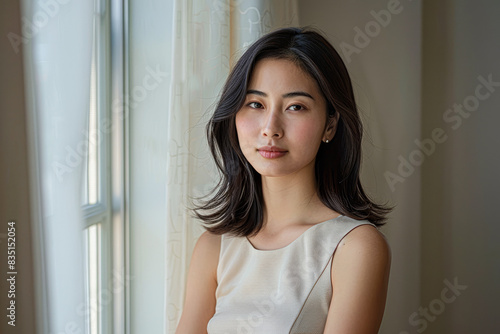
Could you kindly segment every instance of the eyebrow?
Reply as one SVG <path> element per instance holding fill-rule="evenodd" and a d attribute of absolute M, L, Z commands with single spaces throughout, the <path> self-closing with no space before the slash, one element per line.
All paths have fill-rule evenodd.
<path fill-rule="evenodd" d="M 293 91 L 295 92 L 290 92 L 282 95 L 283 98 L 288 98 L 298 96 L 302 96 L 310 98 L 313 100 L 315 99 L 309 94 L 305 92 L 301 91 Z M 247 95 L 252 94 L 260 96 L 267 97 L 267 94 L 261 91 L 257 90 L 248 90 L 246 93 Z"/>

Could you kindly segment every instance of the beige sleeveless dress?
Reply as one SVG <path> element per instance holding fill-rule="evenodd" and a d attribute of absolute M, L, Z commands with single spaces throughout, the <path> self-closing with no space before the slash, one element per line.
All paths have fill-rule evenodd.
<path fill-rule="evenodd" d="M 366 220 L 357 220 L 344 216 L 340 216 L 312 226 L 290 244 L 282 248 L 274 250 L 259 250 L 253 247 L 246 237 L 222 236 L 219 262 L 217 273 L 218 286 L 216 292 L 216 311 L 207 328 L 209 334 L 245 334 L 256 333 L 263 334 L 298 333 L 323 334 L 332 294 L 331 279 L 331 266 L 333 253 L 343 237 L 356 227 L 367 224 L 376 226 Z"/>

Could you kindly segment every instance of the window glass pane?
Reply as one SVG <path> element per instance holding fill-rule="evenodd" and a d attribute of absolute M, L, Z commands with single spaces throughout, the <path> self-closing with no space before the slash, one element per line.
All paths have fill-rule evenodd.
<path fill-rule="evenodd" d="M 88 185 L 87 187 L 88 181 L 88 165 L 86 162 L 86 158 L 84 155 L 84 159 L 85 163 L 84 162 L 83 166 L 81 189 L 81 204 L 84 205 L 88 204 Z"/>
<path fill-rule="evenodd" d="M 88 307 L 87 312 L 88 316 L 87 320 L 88 328 L 87 334 L 96 334 L 100 333 L 101 324 L 100 314 L 101 306 L 100 295 L 101 285 L 100 287 L 101 246 L 101 224 L 94 224 L 86 229 L 87 266 L 87 303 Z"/>
<path fill-rule="evenodd" d="M 111 322 L 112 300 L 106 300 L 103 306 L 102 291 L 108 291 L 109 272 L 108 268 L 103 268 L 102 264 L 110 263 L 109 253 L 101 251 L 109 248 L 109 210 L 105 192 L 109 185 L 109 180 L 107 176 L 106 163 L 108 159 L 105 144 L 106 136 L 101 134 L 104 119 L 109 111 L 106 105 L 108 90 L 108 81 L 106 68 L 107 56 L 109 52 L 109 46 L 107 42 L 109 40 L 108 31 L 109 18 L 106 12 L 105 0 L 92 0 L 94 4 L 94 9 L 92 43 L 92 52 L 90 72 L 89 96 L 87 114 L 88 127 L 82 131 L 86 151 L 84 155 L 82 193 L 82 203 L 86 220 L 84 229 L 86 262 L 85 274 L 86 282 L 86 334 L 96 334 L 109 332 Z"/>
<path fill-rule="evenodd" d="M 98 200 L 99 181 L 98 172 L 98 141 L 96 137 L 98 133 L 98 77 L 98 47 L 98 28 L 97 26 L 98 20 L 94 19 L 93 45 L 91 70 L 90 85 L 90 103 L 88 125 L 89 123 L 87 140 L 88 142 L 87 171 L 87 204 L 95 204 Z"/>

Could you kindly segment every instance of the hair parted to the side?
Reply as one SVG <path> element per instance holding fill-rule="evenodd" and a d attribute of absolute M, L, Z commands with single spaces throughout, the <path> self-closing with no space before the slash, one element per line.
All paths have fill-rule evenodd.
<path fill-rule="evenodd" d="M 198 198 L 199 202 L 192 210 L 197 218 L 203 221 L 207 230 L 216 234 L 228 233 L 241 236 L 250 236 L 255 234 L 263 227 L 263 199 L 260 176 L 245 158 L 240 148 L 236 131 L 235 116 L 244 103 L 248 84 L 255 65 L 261 59 L 270 58 L 291 60 L 316 80 L 327 102 L 327 111 L 329 118 L 339 113 L 339 117 L 336 134 L 329 144 L 321 143 L 315 162 L 316 184 L 318 195 L 323 204 L 340 214 L 356 219 L 365 219 L 380 227 L 384 223 L 386 214 L 390 212 L 392 208 L 374 203 L 365 193 L 360 182 L 362 126 L 356 105 L 350 77 L 342 59 L 333 47 L 321 34 L 310 28 L 283 28 L 265 35 L 251 45 L 236 63 L 227 80 L 213 114 L 206 127 L 209 146 L 217 167 L 221 173 L 221 178 L 206 200 Z"/>

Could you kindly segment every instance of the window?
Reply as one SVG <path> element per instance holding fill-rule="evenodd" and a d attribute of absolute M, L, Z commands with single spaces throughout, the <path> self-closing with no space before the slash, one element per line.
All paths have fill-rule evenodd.
<path fill-rule="evenodd" d="M 112 267 L 111 250 L 112 237 L 111 233 L 110 184 L 110 132 L 106 127 L 107 121 L 111 116 L 109 99 L 110 91 L 109 74 L 110 38 L 108 0 L 94 0 L 93 41 L 90 83 L 90 96 L 87 122 L 88 126 L 85 134 L 88 149 L 85 157 L 82 192 L 82 206 L 85 223 L 83 230 L 84 235 L 86 298 L 85 308 L 86 324 L 86 334 L 92 334 L 111 333 L 112 323 L 112 277 L 110 268 Z"/>

